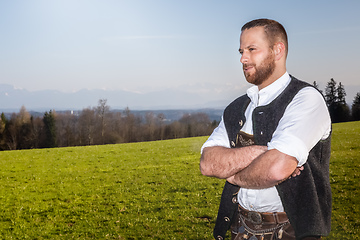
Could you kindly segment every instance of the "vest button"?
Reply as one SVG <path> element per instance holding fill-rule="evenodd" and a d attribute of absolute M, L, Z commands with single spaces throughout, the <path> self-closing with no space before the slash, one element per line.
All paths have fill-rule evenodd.
<path fill-rule="evenodd" d="M 234 141 L 231 141 L 232 148 L 233 147 L 235 147 L 236 146 Z"/>

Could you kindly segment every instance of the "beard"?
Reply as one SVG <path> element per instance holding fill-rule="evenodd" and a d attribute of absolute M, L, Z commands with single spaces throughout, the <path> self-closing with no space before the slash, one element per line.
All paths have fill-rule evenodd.
<path fill-rule="evenodd" d="M 258 86 L 260 85 L 272 75 L 275 69 L 275 60 L 273 56 L 274 55 L 269 54 L 266 58 L 266 59 L 261 62 L 259 66 L 256 66 L 256 64 L 243 64 L 243 68 L 250 67 L 248 66 L 254 67 L 255 71 L 252 75 L 251 73 L 244 74 L 247 81 L 252 84 Z"/>

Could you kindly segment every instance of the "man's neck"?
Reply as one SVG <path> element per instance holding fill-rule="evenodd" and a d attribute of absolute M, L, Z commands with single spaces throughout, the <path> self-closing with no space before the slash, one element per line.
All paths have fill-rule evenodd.
<path fill-rule="evenodd" d="M 276 71 L 276 69 L 274 72 L 269 78 L 259 85 L 258 86 L 259 91 L 264 88 L 268 86 L 277 80 L 286 73 L 286 69 L 287 68 Z"/>

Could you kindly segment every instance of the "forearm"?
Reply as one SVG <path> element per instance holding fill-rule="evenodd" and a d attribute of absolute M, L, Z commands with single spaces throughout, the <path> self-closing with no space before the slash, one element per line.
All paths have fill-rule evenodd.
<path fill-rule="evenodd" d="M 257 158 L 247 167 L 227 179 L 232 183 L 245 188 L 254 189 L 260 189 L 272 187 L 276 185 L 290 177 L 294 172 L 297 166 L 297 162 L 296 158 L 290 156 L 273 149 L 261 155 Z"/>
<path fill-rule="evenodd" d="M 217 146 L 204 148 L 200 161 L 200 169 L 202 174 L 208 176 L 216 177 L 226 179 L 247 167 L 252 161 L 267 150 L 266 146 L 253 145 L 245 147 L 237 148 L 228 148 Z"/>

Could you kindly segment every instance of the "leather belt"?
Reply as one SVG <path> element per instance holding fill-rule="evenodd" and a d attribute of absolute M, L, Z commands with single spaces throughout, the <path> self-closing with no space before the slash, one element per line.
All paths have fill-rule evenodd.
<path fill-rule="evenodd" d="M 238 203 L 240 214 L 247 220 L 255 224 L 280 224 L 285 223 L 289 221 L 287 216 L 285 212 L 274 212 L 270 213 L 266 212 L 256 212 L 247 210 L 242 207 Z"/>

